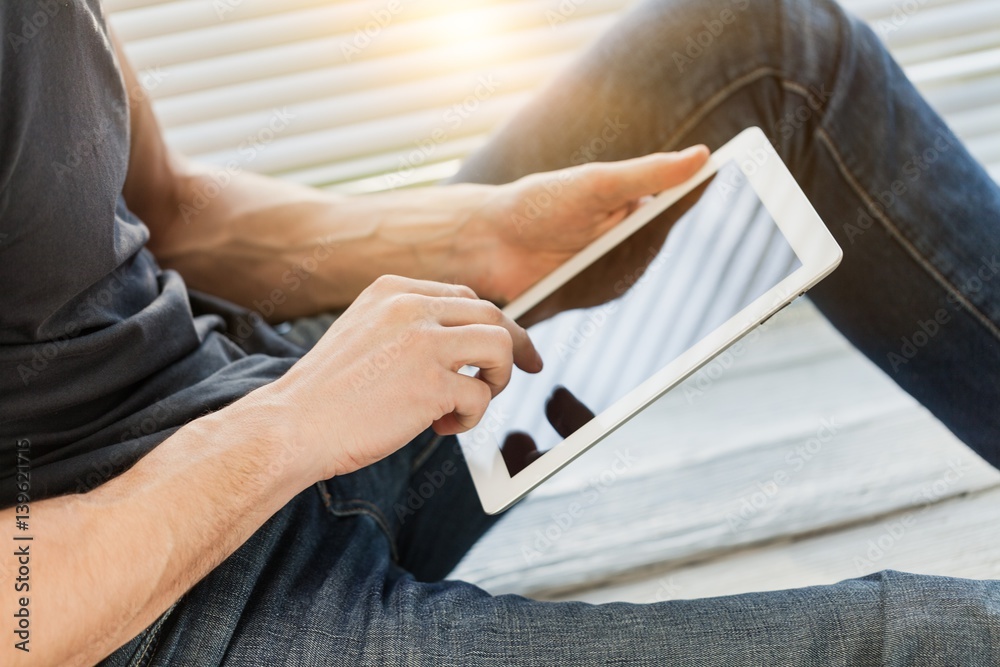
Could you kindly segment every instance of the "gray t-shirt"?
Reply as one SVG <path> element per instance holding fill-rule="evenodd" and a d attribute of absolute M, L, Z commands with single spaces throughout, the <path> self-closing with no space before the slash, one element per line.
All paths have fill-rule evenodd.
<path fill-rule="evenodd" d="M 145 225 L 128 210 L 121 195 L 129 161 L 129 122 L 125 91 L 98 0 L 4 0 L 0 5 L 0 220 L 0 508 L 14 504 L 16 472 L 30 470 L 30 499 L 89 490 L 124 470 L 186 422 L 221 407 L 282 375 L 303 352 L 241 309 L 223 301 L 188 291 L 178 273 L 161 270 L 145 245 L 150 235 Z"/>

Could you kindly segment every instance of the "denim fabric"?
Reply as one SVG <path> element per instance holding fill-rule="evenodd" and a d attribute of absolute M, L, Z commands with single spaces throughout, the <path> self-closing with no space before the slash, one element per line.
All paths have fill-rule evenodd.
<path fill-rule="evenodd" d="M 464 167 L 458 180 L 501 182 L 590 159 L 614 160 L 701 142 L 715 148 L 749 125 L 763 126 L 845 250 L 844 266 L 811 294 L 824 313 L 853 343 L 990 463 L 1000 464 L 1000 291 L 1000 191 L 910 85 L 872 32 L 828 0 L 649 0 L 632 12 Z M 442 579 L 494 520 L 482 514 L 455 440 L 427 434 L 384 462 L 304 491 L 152 627 L 109 658 L 106 665 L 609 665 L 1000 665 L 1000 584 L 885 572 L 831 586 L 650 605 L 535 602 L 518 596 L 493 597 L 470 584 Z"/>

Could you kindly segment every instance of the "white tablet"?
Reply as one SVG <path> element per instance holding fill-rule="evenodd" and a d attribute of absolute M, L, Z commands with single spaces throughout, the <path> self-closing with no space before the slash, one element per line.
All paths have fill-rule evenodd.
<path fill-rule="evenodd" d="M 459 439 L 483 507 L 491 515 L 504 510 L 832 272 L 843 258 L 841 250 L 761 130 L 751 127 L 714 153 L 701 171 L 684 184 L 661 193 L 506 307 L 504 312 L 518 320 L 549 297 L 580 293 L 583 283 L 603 295 L 598 305 L 567 310 L 530 327 L 530 334 L 546 365 L 541 373 L 531 376 L 515 368 L 509 387 L 495 399 L 481 423 Z M 600 260 L 622 255 L 632 258 L 616 264 L 617 273 L 599 279 L 580 274 Z M 658 241 L 669 227 L 665 244 Z M 659 238 L 654 225 L 663 226 Z"/>

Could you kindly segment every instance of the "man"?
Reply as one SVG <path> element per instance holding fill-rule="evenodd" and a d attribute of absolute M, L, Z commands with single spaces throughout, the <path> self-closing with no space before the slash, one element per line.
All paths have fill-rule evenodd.
<path fill-rule="evenodd" d="M 474 425 L 515 365 L 532 372 L 542 365 L 526 334 L 494 306 L 507 301 L 623 217 L 639 198 L 683 181 L 706 160 L 705 148 L 661 154 L 699 142 L 715 148 L 748 125 L 764 126 L 847 253 L 841 269 L 812 293 L 816 304 L 848 338 L 989 462 L 1000 463 L 1000 297 L 984 283 L 1000 252 L 1000 191 L 914 90 L 871 32 L 829 1 L 652 0 L 640 6 L 462 168 L 458 185 L 354 199 L 338 198 L 261 177 L 238 175 L 188 222 L 181 214 L 210 177 L 167 149 L 132 71 L 108 38 L 97 0 L 17 1 L 0 6 L 5 41 L 0 64 L 0 274 L 3 536 L 24 556 L 5 558 L 1 600 L 3 665 L 107 665 L 847 664 L 997 664 L 1000 659 L 1000 584 L 883 573 L 829 587 L 643 606 L 540 603 L 441 580 L 493 520 L 482 514 L 452 436 Z M 246 310 L 267 298 L 274 322 L 350 306 L 307 354 Z M 455 474 L 415 515 L 402 522 L 389 509 L 423 473 L 451 466 Z M 738 17 L 697 60 L 678 64 L 671 56 L 689 33 L 726 12 Z M 618 162 L 569 168 L 574 155 L 610 118 L 628 126 L 604 157 Z M 943 310 L 948 321 L 932 344 L 898 362 L 900 341 Z M 557 184 L 563 191 L 529 226 L 510 223 L 526 201 Z M 49 19 L 28 37 L 17 31 L 39 10 Z M 878 198 L 903 178 L 908 190 L 889 205 Z M 483 369 L 478 379 L 455 373 L 465 363 Z"/>

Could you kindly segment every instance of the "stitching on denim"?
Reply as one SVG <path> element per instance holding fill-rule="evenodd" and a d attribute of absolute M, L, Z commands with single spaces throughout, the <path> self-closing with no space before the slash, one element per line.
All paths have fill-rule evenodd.
<path fill-rule="evenodd" d="M 134 667 L 143 667 L 148 664 L 146 660 L 147 655 L 150 649 L 155 642 L 156 636 L 156 631 L 159 627 L 158 622 L 156 626 L 146 631 L 146 636 L 140 646 L 141 652 L 129 663 Z"/>
<path fill-rule="evenodd" d="M 376 504 L 361 498 L 357 498 L 343 499 L 334 501 L 328 493 L 329 502 L 324 501 L 329 511 L 335 513 L 340 511 L 338 507 L 354 504 L 368 509 L 364 511 L 377 515 L 380 525 L 389 526 L 380 509 Z"/>
<path fill-rule="evenodd" d="M 435 436 L 414 459 L 414 460 L 410 467 L 411 474 L 418 470 L 430 457 L 436 450 L 445 437 L 441 435 L 435 435 Z"/>
<path fill-rule="evenodd" d="M 739 90 L 769 75 L 779 81 L 783 88 L 795 92 L 809 100 L 816 99 L 805 85 L 788 79 L 784 71 L 772 65 L 759 65 L 722 88 L 695 110 L 664 145 L 663 150 L 669 150 L 676 147 L 681 138 L 690 133 L 695 126 L 733 94 Z M 846 38 L 844 33 L 853 26 L 852 17 L 843 10 L 836 0 L 831 0 L 830 5 L 837 10 L 841 23 L 841 30 L 837 44 L 834 62 L 841 64 L 844 59 Z M 787 34 L 787 26 L 781 25 L 777 33 L 782 40 L 780 47 L 783 54 L 787 48 L 784 39 Z M 786 21 L 785 12 L 778 11 L 779 20 Z M 821 124 L 829 105 L 823 105 L 823 113 L 820 117 Z M 837 68 L 834 72 L 840 72 L 843 68 Z M 836 82 L 832 85 L 836 88 Z"/>
<path fill-rule="evenodd" d="M 316 483 L 315 487 L 320 494 L 322 502 L 323 502 L 326 509 L 329 511 L 332 500 L 331 494 L 329 492 L 324 481 L 321 481 Z"/>
<path fill-rule="evenodd" d="M 135 667 L 146 667 L 147 663 L 146 657 L 150 649 L 154 643 L 154 639 L 151 635 L 144 644 L 142 652 L 135 660 L 132 664 Z"/>
<path fill-rule="evenodd" d="M 152 626 L 145 631 L 145 637 L 143 642 L 137 649 L 137 653 L 141 648 L 141 652 L 136 657 L 135 653 L 130 663 L 131 667 L 145 667 L 155 655 L 155 650 L 158 645 L 163 624 L 176 608 L 182 598 L 180 598 L 163 613 Z"/>
<path fill-rule="evenodd" d="M 974 304 L 916 248 L 889 216 L 883 214 L 846 165 L 825 128 L 819 127 L 817 133 L 836 163 L 839 170 L 857 195 L 864 201 L 868 208 L 892 236 L 915 261 L 938 283 L 952 294 L 995 338 L 1000 339 L 1000 328 Z"/>
<path fill-rule="evenodd" d="M 798 82 L 785 78 L 781 71 L 769 66 L 765 66 L 752 71 L 736 80 L 711 97 L 683 123 L 678 131 L 664 145 L 664 149 L 671 149 L 700 122 L 708 115 L 739 90 L 763 78 L 770 76 L 776 79 L 784 89 L 804 97 L 808 100 L 811 96 L 806 86 Z M 882 225 L 910 256 L 940 285 L 954 294 L 961 304 L 996 338 L 1000 340 L 1000 329 L 976 306 L 963 295 L 906 237 L 890 218 L 870 205 Z M 856 195 L 867 203 L 874 204 L 867 193 L 844 163 L 822 123 L 822 117 L 817 126 L 817 135 L 831 154 L 839 169 Z"/>
<path fill-rule="evenodd" d="M 380 528 L 386 537 L 390 547 L 391 556 L 394 562 L 398 562 L 399 558 L 398 550 L 395 539 L 384 519 L 382 513 L 377 510 L 373 511 L 364 507 L 357 507 L 349 509 L 330 508 L 330 512 L 337 517 L 368 516 L 373 519 Z"/>
<path fill-rule="evenodd" d="M 774 78 L 781 82 L 785 81 L 781 71 L 771 66 L 761 66 L 736 79 L 721 89 L 698 107 L 669 139 L 662 145 L 666 149 L 673 149 L 681 139 L 692 131 L 694 127 L 704 120 L 707 115 L 716 109 L 731 96 L 740 90 L 761 79 L 768 77 Z"/>
<path fill-rule="evenodd" d="M 325 481 L 321 481 L 316 484 L 327 512 L 338 517 L 344 517 L 366 515 L 373 519 L 383 532 L 388 540 L 393 561 L 398 561 L 398 549 L 395 538 L 385 517 L 378 506 L 371 502 L 360 498 L 340 500 L 335 501 L 326 486 Z"/>

